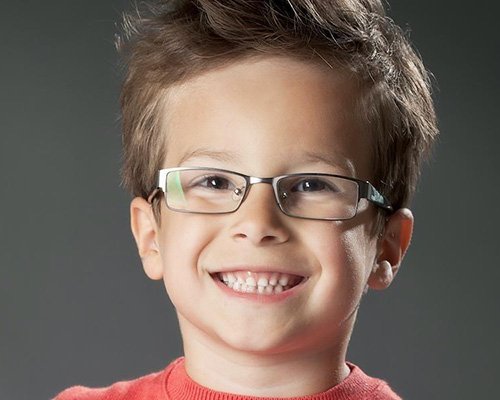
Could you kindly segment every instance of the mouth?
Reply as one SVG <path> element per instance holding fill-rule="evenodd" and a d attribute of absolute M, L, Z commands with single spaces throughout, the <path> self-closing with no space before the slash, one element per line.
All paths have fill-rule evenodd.
<path fill-rule="evenodd" d="M 307 277 L 287 273 L 271 272 L 232 271 L 230 272 L 220 272 L 212 274 L 213 279 L 217 280 L 234 291 L 240 293 L 247 293 L 265 295 L 274 295 L 279 294 L 291 289 L 305 281 Z"/>

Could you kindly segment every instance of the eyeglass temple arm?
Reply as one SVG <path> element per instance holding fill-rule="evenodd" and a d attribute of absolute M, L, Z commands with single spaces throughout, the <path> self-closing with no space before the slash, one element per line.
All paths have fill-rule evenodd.
<path fill-rule="evenodd" d="M 159 171 L 158 170 L 157 183 L 158 181 L 158 186 L 153 190 L 149 196 L 148 195 L 147 202 L 151 204 L 154 199 L 158 194 L 160 192 L 164 192 L 165 188 L 162 186 L 161 182 L 164 181 L 167 174 L 169 170 L 168 169 L 164 169 Z"/>
<path fill-rule="evenodd" d="M 156 196 L 162 189 L 160 187 L 156 187 L 158 188 L 154 189 L 148 197 L 147 199 L 148 203 L 152 204 L 153 201 Z"/>
<path fill-rule="evenodd" d="M 359 194 L 360 198 L 365 198 L 369 201 L 382 208 L 388 211 L 393 211 L 393 207 L 385 197 L 381 193 L 377 191 L 373 185 L 368 182 L 362 181 L 359 187 Z"/>

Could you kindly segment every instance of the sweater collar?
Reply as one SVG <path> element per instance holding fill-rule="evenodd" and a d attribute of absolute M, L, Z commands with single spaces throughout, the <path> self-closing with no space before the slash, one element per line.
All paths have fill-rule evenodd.
<path fill-rule="evenodd" d="M 194 399 L 199 400 L 283 400 L 283 398 L 271 397 L 259 397 L 230 394 L 213 390 L 200 385 L 193 381 L 187 374 L 185 368 L 184 358 L 180 358 L 172 364 L 169 372 L 166 377 L 166 383 L 167 398 L 173 400 L 190 400 Z M 299 397 L 288 397 L 287 400 L 347 400 L 355 398 L 360 398 L 362 395 L 371 393 L 379 385 L 376 379 L 368 377 L 360 368 L 351 363 L 347 363 L 350 369 L 350 373 L 344 381 L 322 393 Z"/>

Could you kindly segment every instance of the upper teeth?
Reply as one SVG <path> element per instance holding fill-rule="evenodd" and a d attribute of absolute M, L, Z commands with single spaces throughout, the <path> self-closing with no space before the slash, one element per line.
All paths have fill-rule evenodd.
<path fill-rule="evenodd" d="M 217 273 L 219 279 L 225 283 L 229 287 L 236 291 L 241 292 L 265 294 L 279 293 L 292 287 L 299 283 L 302 278 L 296 275 L 281 273 L 255 273 L 248 271 L 237 271 L 233 272 Z"/>

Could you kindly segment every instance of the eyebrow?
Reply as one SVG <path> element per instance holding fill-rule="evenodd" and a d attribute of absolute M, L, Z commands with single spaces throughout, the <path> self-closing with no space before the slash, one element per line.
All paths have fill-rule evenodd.
<path fill-rule="evenodd" d="M 211 150 L 207 148 L 198 148 L 194 150 L 186 153 L 180 160 L 178 164 L 181 165 L 185 162 L 193 158 L 204 157 L 212 158 L 212 159 L 223 162 L 231 162 L 236 160 L 239 158 L 238 154 L 226 151 L 219 151 Z"/>
<path fill-rule="evenodd" d="M 352 160 L 340 153 L 336 152 L 321 153 L 311 152 L 306 152 L 306 162 L 320 162 L 340 169 L 347 170 L 354 177 L 356 170 L 352 161 Z"/>
<path fill-rule="evenodd" d="M 321 153 L 317 152 L 305 152 L 305 156 L 303 160 L 303 164 L 310 163 L 322 163 L 337 168 L 348 171 L 351 176 L 355 176 L 356 169 L 355 169 L 354 164 L 351 160 L 340 153 L 336 152 Z M 178 165 L 181 165 L 185 162 L 194 158 L 210 158 L 222 162 L 235 162 L 241 159 L 239 153 L 212 150 L 205 147 L 201 147 L 186 153 L 179 161 Z"/>

